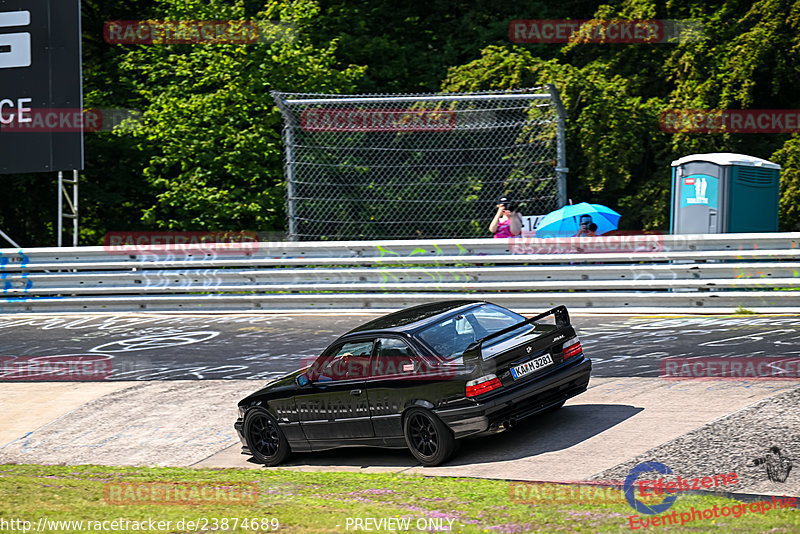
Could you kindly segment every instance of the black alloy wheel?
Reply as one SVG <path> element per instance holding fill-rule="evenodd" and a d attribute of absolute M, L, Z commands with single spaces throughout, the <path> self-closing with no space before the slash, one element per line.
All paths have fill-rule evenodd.
<path fill-rule="evenodd" d="M 245 416 L 244 432 L 247 445 L 256 461 L 271 466 L 278 465 L 286 459 L 290 452 L 290 448 L 283 432 L 279 427 L 276 420 L 263 408 L 254 408 Z"/>
<path fill-rule="evenodd" d="M 407 445 L 411 452 L 423 465 L 430 466 L 438 465 L 447 460 L 455 450 L 456 443 L 451 430 L 435 415 L 426 410 L 419 408 L 412 408 L 406 415 L 404 423 L 404 432 Z"/>

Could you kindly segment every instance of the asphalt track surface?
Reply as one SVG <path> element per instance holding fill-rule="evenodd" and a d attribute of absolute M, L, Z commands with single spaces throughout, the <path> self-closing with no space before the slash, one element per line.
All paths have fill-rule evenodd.
<path fill-rule="evenodd" d="M 373 314 L 353 315 L 140 315 L 0 316 L 0 368 L 5 370 L 18 358 L 43 360 L 79 357 L 106 358 L 111 371 L 102 380 L 148 381 L 157 380 L 262 380 L 276 377 L 307 364 L 342 333 L 377 316 Z M 675 317 L 573 314 L 572 321 L 580 337 L 586 354 L 593 359 L 593 377 L 659 377 L 659 361 L 666 357 L 800 357 L 800 315 L 679 316 Z M 12 379 L 5 373 L 0 379 Z"/>
<path fill-rule="evenodd" d="M 232 428 L 238 400 L 268 379 L 304 365 L 344 332 L 376 315 L 147 315 L 1 316 L 0 324 L 0 462 L 126 465 L 164 465 L 224 468 L 261 468 L 240 454 L 240 444 Z M 658 364 L 664 357 L 800 357 L 800 315 L 681 316 L 677 317 L 573 314 L 573 323 L 594 366 L 589 390 L 568 402 L 559 412 L 534 418 L 507 434 L 466 442 L 457 458 L 438 468 L 421 468 L 407 451 L 357 448 L 294 455 L 284 468 L 307 470 L 383 471 L 528 480 L 558 480 L 617 479 L 633 461 L 663 461 L 688 477 L 733 470 L 741 475 L 740 492 L 800 495 L 800 469 L 794 469 L 786 482 L 774 483 L 751 461 L 777 445 L 796 463 L 800 458 L 800 414 L 796 409 L 800 380 L 662 380 Z M 4 373 L 18 359 L 71 359 L 76 356 L 105 359 L 112 374 L 89 382 L 21 381 Z"/>

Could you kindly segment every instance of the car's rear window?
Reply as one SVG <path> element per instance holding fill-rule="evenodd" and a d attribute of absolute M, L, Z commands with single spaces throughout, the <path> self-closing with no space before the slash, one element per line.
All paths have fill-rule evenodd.
<path fill-rule="evenodd" d="M 514 325 L 526 319 L 524 317 L 511 311 L 492 304 L 485 304 L 444 320 L 435 323 L 422 330 L 418 335 L 425 343 L 439 355 L 449 360 L 459 358 L 470 344 L 488 335 Z"/>

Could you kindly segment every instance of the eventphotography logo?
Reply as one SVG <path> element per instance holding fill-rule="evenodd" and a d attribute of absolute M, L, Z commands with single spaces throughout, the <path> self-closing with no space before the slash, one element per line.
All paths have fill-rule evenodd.
<path fill-rule="evenodd" d="M 623 487 L 623 492 L 626 500 L 631 507 L 637 512 L 641 514 L 655 515 L 666 511 L 673 505 L 677 498 L 677 492 L 667 492 L 661 502 L 656 504 L 648 504 L 636 498 L 635 493 L 635 487 L 637 484 L 641 487 L 649 485 L 649 481 L 638 482 L 639 477 L 645 473 L 654 472 L 665 475 L 672 474 L 672 470 L 665 465 L 659 462 L 644 462 L 632 468 L 625 480 Z"/>
<path fill-rule="evenodd" d="M 674 512 L 666 513 L 674 504 L 680 492 L 714 489 L 738 484 L 738 475 L 733 472 L 709 476 L 689 478 L 674 475 L 671 469 L 663 463 L 652 461 L 636 465 L 625 479 L 623 489 L 627 502 L 638 514 L 629 516 L 628 521 L 631 531 L 653 526 L 671 526 L 704 519 L 710 519 L 732 515 L 739 517 L 745 504 L 720 508 L 716 507 L 696 510 L 693 506 L 689 512 Z M 647 472 L 663 476 L 653 479 L 642 478 Z M 637 498 L 635 492 L 638 486 L 639 496 L 648 499 L 647 501 Z M 649 503 L 650 499 L 657 501 L 661 498 L 660 502 Z"/>

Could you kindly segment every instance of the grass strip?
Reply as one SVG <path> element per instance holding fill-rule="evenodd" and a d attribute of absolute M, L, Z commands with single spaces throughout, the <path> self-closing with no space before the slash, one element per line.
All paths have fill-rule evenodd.
<path fill-rule="evenodd" d="M 795 510 L 748 511 L 739 516 L 695 519 L 682 526 L 650 526 L 631 529 L 630 516 L 636 515 L 619 492 L 587 490 L 554 492 L 552 485 L 518 487 L 508 481 L 449 477 L 428 477 L 397 474 L 302 472 L 286 469 L 251 470 L 39 465 L 5 465 L 0 465 L 0 532 L 22 531 L 27 524 L 32 532 L 285 532 L 295 533 L 384 532 L 518 533 L 529 532 L 754 532 L 800 532 L 800 514 Z M 740 502 L 719 496 L 680 495 L 668 513 L 694 510 L 740 506 Z M 640 519 L 651 519 L 656 516 L 639 515 Z"/>

